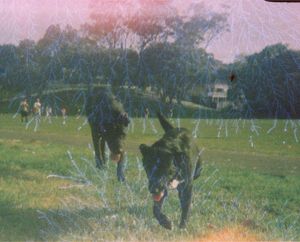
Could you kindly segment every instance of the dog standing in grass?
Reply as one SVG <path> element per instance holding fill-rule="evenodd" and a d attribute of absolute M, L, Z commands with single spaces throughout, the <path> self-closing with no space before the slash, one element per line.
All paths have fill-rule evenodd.
<path fill-rule="evenodd" d="M 108 91 L 101 90 L 103 91 L 89 91 L 86 107 L 86 112 L 88 120 L 91 130 L 92 138 L 94 146 L 96 164 L 97 168 L 104 168 L 106 163 L 105 150 L 105 144 L 107 144 L 111 153 L 111 160 L 117 163 L 117 176 L 119 181 L 125 181 L 124 170 L 124 154 L 123 143 L 126 135 L 125 133 L 125 129 L 128 125 L 130 121 L 127 114 L 124 110 L 123 105 Z"/>
<path fill-rule="evenodd" d="M 195 160 L 192 160 L 192 147 L 188 130 L 183 128 L 174 128 L 159 112 L 158 114 L 159 121 L 165 132 L 163 137 L 151 146 L 143 144 L 139 147 L 143 157 L 143 165 L 148 178 L 148 188 L 154 200 L 153 211 L 155 217 L 161 225 L 167 229 L 172 229 L 172 223 L 161 211 L 163 203 L 168 194 L 168 188 L 178 189 L 181 208 L 181 215 L 180 228 L 185 228 L 188 220 L 188 214 L 190 209 L 192 196 L 193 181 L 200 176 L 201 168 L 201 164 L 200 153 L 196 147 L 197 156 Z"/>

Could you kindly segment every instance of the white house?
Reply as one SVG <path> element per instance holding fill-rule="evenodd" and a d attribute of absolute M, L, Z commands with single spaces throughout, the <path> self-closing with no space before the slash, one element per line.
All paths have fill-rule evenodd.
<path fill-rule="evenodd" d="M 207 86 L 207 96 L 212 102 L 216 104 L 216 107 L 217 109 L 226 107 L 229 103 L 227 100 L 229 86 L 225 83 L 216 83 Z"/>

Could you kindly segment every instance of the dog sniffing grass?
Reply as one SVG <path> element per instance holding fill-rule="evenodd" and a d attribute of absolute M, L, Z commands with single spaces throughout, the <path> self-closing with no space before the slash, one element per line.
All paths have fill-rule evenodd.
<path fill-rule="evenodd" d="M 130 122 L 126 112 L 124 110 L 122 105 L 110 92 L 106 91 L 98 91 L 96 92 L 90 91 L 88 96 L 86 108 L 86 112 L 90 126 L 94 146 L 95 154 L 96 165 L 99 169 L 104 168 L 106 162 L 105 151 L 105 144 L 107 144 L 111 152 L 111 160 L 117 163 L 117 176 L 119 181 L 125 181 L 124 168 L 124 154 L 123 143 L 126 135 L 125 133 L 125 129 Z"/>
<path fill-rule="evenodd" d="M 181 215 L 180 228 L 185 228 L 188 220 L 188 214 L 190 209 L 192 196 L 193 180 L 200 176 L 201 168 L 201 161 L 199 156 L 194 166 L 191 156 L 191 143 L 188 130 L 183 128 L 174 128 L 159 112 L 158 115 L 159 121 L 165 132 L 163 137 L 151 146 L 143 144 L 140 145 L 140 150 L 143 156 L 143 165 L 147 175 L 149 183 L 148 188 L 153 197 L 154 202 L 153 209 L 153 213 L 159 224 L 168 229 L 172 229 L 172 223 L 161 211 L 163 203 L 168 194 L 168 188 L 178 189 L 178 193 L 182 212 Z"/>

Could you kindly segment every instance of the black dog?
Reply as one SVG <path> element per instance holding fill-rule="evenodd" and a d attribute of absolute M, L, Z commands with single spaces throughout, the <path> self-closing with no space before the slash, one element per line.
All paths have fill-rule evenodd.
<path fill-rule="evenodd" d="M 105 144 L 106 142 L 111 152 L 111 160 L 112 160 L 118 163 L 117 168 L 117 176 L 119 181 L 125 181 L 124 170 L 124 157 L 123 142 L 126 136 L 125 129 L 128 125 L 130 121 L 127 114 L 124 110 L 122 105 L 110 92 L 106 91 L 100 91 L 94 92 L 90 91 L 87 99 L 86 112 L 90 126 L 95 152 L 96 166 L 99 168 L 104 168 L 106 162 L 105 151 Z"/>
<path fill-rule="evenodd" d="M 139 145 L 143 158 L 143 165 L 147 175 L 149 183 L 149 190 L 153 197 L 154 203 L 153 208 L 153 212 L 160 225 L 168 229 L 172 229 L 172 224 L 168 219 L 161 211 L 164 200 L 167 196 L 167 188 L 177 188 L 178 192 L 182 211 L 181 216 L 180 228 L 184 228 L 186 226 L 188 218 L 188 214 L 191 204 L 193 180 L 200 176 L 201 168 L 201 160 L 198 152 L 196 162 L 193 162 L 191 158 L 192 149 L 188 130 L 183 128 L 174 128 L 159 112 L 158 115 L 159 121 L 165 132 L 164 136 L 150 147 L 144 144 Z M 196 163 L 195 168 L 194 167 L 194 163 Z"/>

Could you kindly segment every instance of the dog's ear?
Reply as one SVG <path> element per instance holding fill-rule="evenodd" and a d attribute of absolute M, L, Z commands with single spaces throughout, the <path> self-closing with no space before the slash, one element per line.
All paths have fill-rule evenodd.
<path fill-rule="evenodd" d="M 128 127 L 128 126 L 130 122 L 130 120 L 127 113 L 125 112 L 119 115 L 121 116 L 119 118 L 122 124 L 126 127 Z"/>
<path fill-rule="evenodd" d="M 149 148 L 147 145 L 143 144 L 142 143 L 139 147 L 140 150 L 143 155 L 144 155 L 148 152 L 147 151 Z"/>

